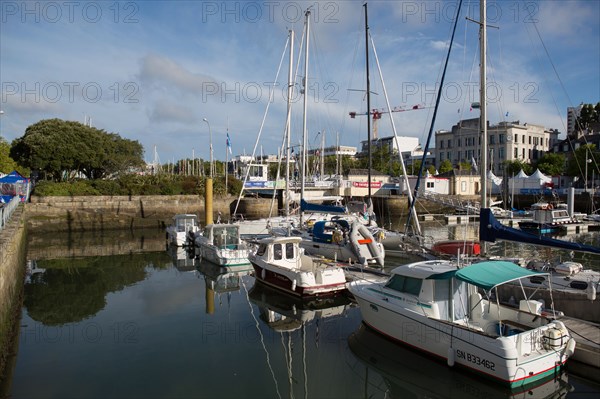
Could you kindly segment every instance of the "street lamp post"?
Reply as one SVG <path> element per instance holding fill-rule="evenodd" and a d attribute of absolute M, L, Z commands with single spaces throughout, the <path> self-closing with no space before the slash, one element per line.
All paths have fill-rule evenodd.
<path fill-rule="evenodd" d="M 212 134 L 210 124 L 207 118 L 203 118 L 203 121 L 207 123 L 209 131 L 209 143 L 210 159 L 209 174 L 210 178 L 213 178 L 213 153 L 212 138 Z"/>

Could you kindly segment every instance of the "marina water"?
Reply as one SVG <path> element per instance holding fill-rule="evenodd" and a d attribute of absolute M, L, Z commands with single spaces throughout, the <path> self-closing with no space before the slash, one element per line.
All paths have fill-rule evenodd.
<path fill-rule="evenodd" d="M 523 397 L 598 397 L 600 386 L 568 372 L 524 392 L 512 392 L 395 344 L 368 329 L 362 324 L 359 310 L 346 296 L 301 302 L 256 283 L 248 268 L 223 270 L 211 264 L 187 258 L 182 251 L 165 250 L 163 231 L 146 231 L 133 233 L 93 233 L 77 235 L 30 236 L 28 271 L 18 340 L 13 364 L 0 393 L 11 398 L 186 398 L 190 397 L 225 398 L 324 398 L 452 397 L 469 398 Z M 464 226 L 433 226 L 425 230 L 437 240 L 474 235 Z M 539 256 L 543 250 L 533 253 L 519 244 L 498 243 L 491 246 L 491 251 L 512 256 Z M 600 258 L 589 255 L 576 255 L 585 266 L 600 269 Z M 600 246 L 600 233 L 595 233 L 576 238 Z M 386 270 L 407 261 L 387 257 Z"/>

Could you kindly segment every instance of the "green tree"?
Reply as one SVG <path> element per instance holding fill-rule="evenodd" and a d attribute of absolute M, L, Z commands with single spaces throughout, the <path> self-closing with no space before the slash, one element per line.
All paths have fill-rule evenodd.
<path fill-rule="evenodd" d="M 10 147 L 8 143 L 4 138 L 0 137 L 0 173 L 8 174 L 17 168 L 17 164 L 9 155 Z"/>
<path fill-rule="evenodd" d="M 110 133 L 76 122 L 57 119 L 49 119 L 40 121 L 28 127 L 24 135 L 13 141 L 10 151 L 10 156 L 20 164 L 33 170 L 38 170 L 46 177 L 50 177 L 56 181 L 68 180 L 74 177 L 78 172 L 83 174 L 89 179 L 96 179 L 128 172 L 130 168 L 143 166 L 143 148 L 139 142 L 125 139 L 114 133 Z"/>
<path fill-rule="evenodd" d="M 446 159 L 444 159 L 440 164 L 439 170 L 438 170 L 440 174 L 443 173 L 453 170 L 453 166 L 450 160 Z"/>
<path fill-rule="evenodd" d="M 600 161 L 600 153 L 594 144 L 587 144 L 580 147 L 574 151 L 574 156 L 568 161 L 567 168 L 567 175 L 572 176 L 577 176 L 583 179 L 585 178 L 586 159 L 593 161 L 588 163 L 588 177 L 590 179 L 593 168 L 596 168 Z M 595 173 L 598 173 L 597 169 Z"/>
<path fill-rule="evenodd" d="M 545 153 L 539 160 L 537 164 L 537 168 L 543 173 L 547 175 L 555 176 L 563 174 L 565 167 L 565 157 L 561 154 Z"/>
<path fill-rule="evenodd" d="M 512 176 L 518 174 L 522 170 L 528 175 L 532 173 L 532 168 L 530 164 L 526 163 L 519 159 L 514 160 L 507 160 L 503 162 L 504 166 L 504 172 L 506 176 Z"/>

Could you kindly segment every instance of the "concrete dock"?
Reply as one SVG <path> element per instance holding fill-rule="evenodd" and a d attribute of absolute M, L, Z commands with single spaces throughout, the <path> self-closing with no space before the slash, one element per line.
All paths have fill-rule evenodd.
<path fill-rule="evenodd" d="M 596 382 L 600 382 L 600 324 L 590 322 L 565 316 L 558 319 L 563 322 L 576 342 L 576 347 L 573 356 L 567 364 L 570 371 L 580 376 Z"/>

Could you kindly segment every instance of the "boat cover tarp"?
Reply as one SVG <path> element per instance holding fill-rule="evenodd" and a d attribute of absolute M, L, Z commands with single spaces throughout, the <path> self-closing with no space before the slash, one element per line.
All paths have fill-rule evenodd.
<path fill-rule="evenodd" d="M 511 262 L 505 261 L 486 261 L 470 265 L 457 271 L 455 277 L 458 279 L 482 288 L 488 290 L 499 285 L 527 277 L 546 273 L 542 273 L 519 266 Z"/>
<path fill-rule="evenodd" d="M 302 199 L 301 202 L 301 211 L 306 212 L 334 213 L 346 214 L 346 208 L 342 206 L 328 205 L 321 205 L 309 203 Z"/>
<path fill-rule="evenodd" d="M 548 246 L 563 249 L 587 252 L 600 254 L 600 248 L 593 246 L 579 243 L 560 240 L 544 236 L 533 234 L 506 226 L 497 221 L 489 208 L 482 208 L 480 211 L 480 240 L 484 241 L 495 242 L 497 239 L 520 242 L 537 245 Z"/>

